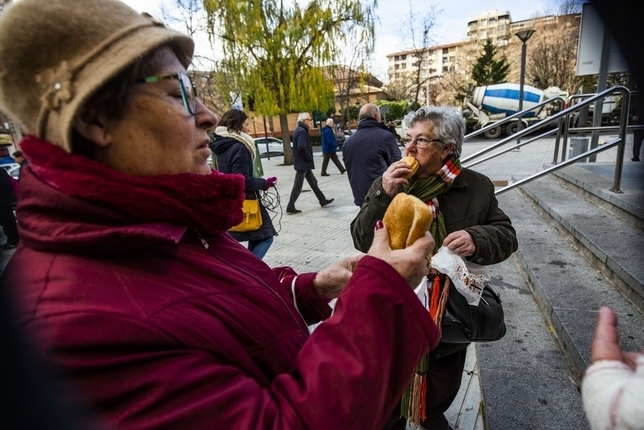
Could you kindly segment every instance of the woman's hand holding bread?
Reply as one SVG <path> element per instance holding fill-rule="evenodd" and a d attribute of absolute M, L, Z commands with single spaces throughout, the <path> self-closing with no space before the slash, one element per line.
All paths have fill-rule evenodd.
<path fill-rule="evenodd" d="M 427 256 L 433 251 L 435 243 L 428 230 L 433 218 L 433 214 L 426 204 L 417 198 L 407 194 L 402 193 L 396 195 L 387 209 L 382 221 L 377 223 L 372 246 L 367 254 L 383 259 L 391 265 L 405 278 L 413 289 L 419 284 L 423 277 L 428 275 L 429 267 Z"/>
<path fill-rule="evenodd" d="M 430 234 L 426 233 L 415 241 L 412 245 L 404 249 L 398 250 L 392 250 L 389 241 L 389 233 L 382 222 L 378 220 L 371 247 L 368 252 L 368 255 L 382 259 L 393 267 L 407 282 L 411 288 L 416 288 L 422 279 L 428 275 L 428 266 L 426 256 L 434 249 L 434 240 Z"/>
<path fill-rule="evenodd" d="M 394 197 L 398 192 L 401 185 L 407 185 L 410 178 L 415 174 L 418 169 L 419 165 L 418 161 L 414 157 L 408 156 L 398 161 L 391 164 L 388 169 L 383 173 L 382 186 L 385 193 L 391 197 Z"/>

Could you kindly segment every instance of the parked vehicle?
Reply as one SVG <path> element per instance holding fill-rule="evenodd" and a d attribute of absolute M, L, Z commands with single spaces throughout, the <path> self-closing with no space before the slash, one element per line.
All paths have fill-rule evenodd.
<path fill-rule="evenodd" d="M 615 96 L 608 96 L 604 98 L 602 105 L 602 114 L 601 125 L 608 125 L 619 124 L 621 109 L 621 97 Z M 595 108 L 595 103 L 589 106 L 586 118 L 586 124 L 581 124 L 581 112 L 578 112 L 571 116 L 570 121 L 570 127 L 589 127 L 593 125 L 593 119 Z M 571 106 L 581 102 L 588 98 L 596 95 L 594 94 L 577 94 L 572 96 L 569 102 Z"/>
<path fill-rule="evenodd" d="M 7 173 L 16 179 L 20 178 L 19 177 L 20 169 L 20 165 L 16 163 L 9 163 L 5 164 L 0 164 L 0 167 L 4 168 L 7 172 Z"/>
<path fill-rule="evenodd" d="M 519 84 L 509 83 L 475 87 L 469 95 L 464 100 L 463 114 L 470 128 L 475 130 L 502 120 L 519 111 L 519 96 L 520 88 Z M 556 87 L 550 87 L 544 91 L 528 85 L 524 85 L 523 109 L 527 109 L 548 99 L 560 96 L 561 90 Z M 551 112 L 552 106 L 546 105 L 526 113 L 522 118 L 522 128 L 526 128 L 531 125 L 546 118 Z M 518 131 L 518 120 L 514 120 L 501 126 L 494 127 L 482 134 L 487 138 L 499 138 L 502 134 L 511 135 Z"/>
<path fill-rule="evenodd" d="M 273 156 L 284 155 L 283 140 L 273 137 L 260 137 L 254 139 L 256 147 L 258 148 L 260 156 L 264 156 L 269 155 Z"/>

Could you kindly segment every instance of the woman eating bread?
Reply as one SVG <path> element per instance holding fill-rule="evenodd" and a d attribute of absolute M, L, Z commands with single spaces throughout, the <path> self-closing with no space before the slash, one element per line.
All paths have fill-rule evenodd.
<path fill-rule="evenodd" d="M 416 197 L 429 206 L 434 215 L 429 230 L 435 240 L 434 254 L 443 245 L 463 258 L 479 265 L 489 265 L 499 263 L 508 258 L 517 248 L 516 234 L 507 215 L 499 208 L 494 193 L 494 186 L 488 177 L 467 168 L 462 167 L 459 160 L 464 136 L 465 124 L 458 110 L 450 107 L 425 106 L 419 109 L 409 121 L 405 145 L 405 157 L 399 161 L 391 164 L 382 176 L 374 181 L 358 214 L 351 224 L 351 232 L 356 248 L 362 251 L 368 251 L 374 238 L 373 229 L 377 221 L 381 220 L 395 196 L 400 193 L 406 193 Z M 451 428 L 444 415 L 458 392 L 465 360 L 467 344 L 441 344 L 429 354 L 429 366 L 426 377 L 425 419 L 421 423 L 427 429 L 443 430 Z M 405 423 L 403 419 L 390 423 L 390 429 L 404 429 Z M 389 231 L 396 228 L 388 226 Z"/>

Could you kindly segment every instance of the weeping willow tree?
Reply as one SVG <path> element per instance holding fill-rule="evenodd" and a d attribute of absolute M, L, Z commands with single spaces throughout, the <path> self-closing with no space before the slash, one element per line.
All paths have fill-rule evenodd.
<path fill-rule="evenodd" d="M 378 0 L 369 0 L 363 4 L 360 0 L 318 0 L 301 6 L 297 1 L 285 6 L 283 0 L 204 0 L 210 31 L 215 38 L 222 41 L 225 59 L 218 66 L 226 73 L 234 76 L 237 92 L 253 96 L 255 112 L 265 115 L 279 115 L 286 163 L 292 165 L 287 113 L 317 110 L 325 111 L 334 105 L 333 84 L 324 76 L 322 67 L 332 64 L 339 58 L 346 42 L 345 35 L 357 29 L 373 44 L 374 32 L 374 13 Z"/>

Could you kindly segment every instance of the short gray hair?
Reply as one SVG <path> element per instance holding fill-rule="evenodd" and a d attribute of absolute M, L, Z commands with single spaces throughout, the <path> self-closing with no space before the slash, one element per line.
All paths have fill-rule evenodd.
<path fill-rule="evenodd" d="M 446 143 L 452 143 L 452 148 L 451 153 L 460 158 L 462 150 L 462 143 L 464 138 L 465 128 L 465 123 L 459 110 L 453 107 L 441 106 L 430 106 L 421 107 L 409 118 L 408 127 L 410 128 L 418 122 L 432 122 L 434 127 L 433 129 L 436 134 L 436 138 Z"/>
<path fill-rule="evenodd" d="M 299 113 L 297 118 L 297 122 L 300 123 L 311 118 L 310 114 L 307 112 L 301 112 L 303 113 Z"/>
<path fill-rule="evenodd" d="M 326 120 L 326 124 L 329 125 L 334 123 L 334 122 L 333 118 L 329 118 Z"/>

